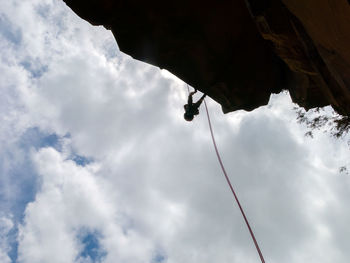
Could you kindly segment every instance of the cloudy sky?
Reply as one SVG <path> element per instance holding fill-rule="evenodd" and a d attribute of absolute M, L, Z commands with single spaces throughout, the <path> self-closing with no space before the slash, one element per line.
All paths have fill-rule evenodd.
<path fill-rule="evenodd" d="M 185 83 L 165 71 L 135 60 L 120 52 L 112 34 L 102 27 L 94 27 L 79 18 L 61 0 L 11 0 L 1 2 L 0 9 L 0 252 L 0 262 L 47 263 L 81 263 L 104 262 L 136 263 L 259 262 L 259 258 L 242 218 L 223 177 L 212 146 L 204 109 L 192 123 L 183 121 L 183 107 L 187 94 Z M 219 149 L 228 172 L 254 230 L 266 261 L 270 263 L 288 263 L 307 262 L 312 263 L 349 262 L 350 252 L 350 175 L 339 172 L 339 167 L 349 164 L 350 153 L 346 138 L 335 140 L 322 131 L 316 132 L 313 139 L 304 136 L 306 128 L 296 122 L 296 114 L 288 93 L 271 96 L 270 104 L 249 113 L 241 111 L 223 115 L 218 104 L 208 98 L 208 103 Z"/>

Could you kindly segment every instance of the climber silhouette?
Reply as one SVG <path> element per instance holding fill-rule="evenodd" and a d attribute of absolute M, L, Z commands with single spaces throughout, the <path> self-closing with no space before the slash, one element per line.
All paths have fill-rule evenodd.
<path fill-rule="evenodd" d="M 192 92 L 191 91 L 188 97 L 188 103 L 185 105 L 184 106 L 185 111 L 184 115 L 184 119 L 187 121 L 192 121 L 194 117 L 194 115 L 198 115 L 199 113 L 199 108 L 206 95 L 207 94 L 203 94 L 203 96 L 195 103 L 193 103 L 193 95 L 198 91 L 196 90 Z"/>

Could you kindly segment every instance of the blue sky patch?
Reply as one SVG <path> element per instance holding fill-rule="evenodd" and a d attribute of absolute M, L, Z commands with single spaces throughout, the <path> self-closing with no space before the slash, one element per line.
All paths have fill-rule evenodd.
<path fill-rule="evenodd" d="M 9 236 L 10 240 L 9 241 L 10 247 L 11 247 L 9 252 L 8 253 L 9 258 L 10 256 L 11 262 L 17 262 L 18 254 L 18 243 L 16 238 L 18 234 L 18 229 L 19 228 L 15 227 L 10 231 Z"/>
<path fill-rule="evenodd" d="M 34 78 L 39 78 L 45 73 L 48 71 L 48 66 L 46 65 L 41 65 L 41 63 L 39 62 L 34 62 L 29 59 L 26 60 L 21 62 L 20 64 L 22 65 L 25 70 L 29 72 L 31 77 Z"/>
<path fill-rule="evenodd" d="M 30 154 L 32 149 L 38 150 L 45 147 L 50 147 L 54 148 L 58 151 L 62 151 L 62 139 L 70 137 L 69 133 L 63 138 L 54 133 L 50 134 L 42 131 L 37 127 L 33 127 L 26 130 L 19 139 L 16 146 L 17 151 L 5 151 L 0 157 L 0 177 L 2 181 L 0 185 L 0 209 L 3 213 L 13 215 L 13 221 L 16 225 L 9 233 L 7 238 L 11 248 L 8 254 L 12 262 L 16 262 L 18 254 L 18 244 L 17 240 L 18 230 L 17 225 L 23 223 L 24 213 L 28 203 L 34 201 L 39 185 L 37 173 L 33 166 Z M 89 258 L 94 262 L 99 262 L 106 255 L 105 251 L 101 248 L 98 240 L 99 236 L 97 233 L 89 232 L 82 236 L 82 241 L 84 248 L 80 256 Z M 82 166 L 92 162 L 91 158 L 73 154 L 72 160 Z"/>
<path fill-rule="evenodd" d="M 93 162 L 93 159 L 91 158 L 86 157 L 78 155 L 74 155 L 72 158 L 72 159 L 77 165 L 82 166 L 88 165 L 89 163 Z"/>
<path fill-rule="evenodd" d="M 101 262 L 102 259 L 107 255 L 106 251 L 102 248 L 98 239 L 102 236 L 97 232 L 88 231 L 81 236 L 80 239 L 83 245 L 83 249 L 79 256 L 80 257 L 86 258 L 90 258 L 93 262 Z"/>
<path fill-rule="evenodd" d="M 157 252 L 153 258 L 152 261 L 152 263 L 159 263 L 166 262 L 166 258 L 167 259 L 165 254 L 159 251 L 157 251 Z"/>
<path fill-rule="evenodd" d="M 12 215 L 15 226 L 10 232 L 7 237 L 11 248 L 9 256 L 14 263 L 17 259 L 17 250 L 18 244 L 16 240 L 18 232 L 17 225 L 23 223 L 25 209 L 29 202 L 35 201 L 35 196 L 38 190 L 38 178 L 30 156 L 30 151 L 33 147 L 37 149 L 44 147 L 53 147 L 57 149 L 61 148 L 58 135 L 52 134 L 46 134 L 42 132 L 37 128 L 30 128 L 24 132 L 15 145 L 7 150 L 4 150 L 3 154 L 0 157 L 0 175 L 2 182 L 0 186 L 0 209 L 3 213 Z"/>
<path fill-rule="evenodd" d="M 53 133 L 54 134 L 49 134 L 42 132 L 39 128 L 35 127 L 34 127 L 26 130 L 26 131 L 22 136 L 20 141 L 21 147 L 22 148 L 27 149 L 33 147 L 37 150 L 41 148 L 48 147 L 52 147 L 56 149 L 57 151 L 61 151 L 62 147 L 59 136 Z"/>
<path fill-rule="evenodd" d="M 16 262 L 18 245 L 16 238 L 18 233 L 17 225 L 23 223 L 25 209 L 29 202 L 35 201 L 35 196 L 38 190 L 38 179 L 36 171 L 32 163 L 30 155 L 30 151 L 33 147 L 37 150 L 44 147 L 52 147 L 59 151 L 62 148 L 59 136 L 55 134 L 47 134 L 34 127 L 26 130 L 19 139 L 15 146 L 7 151 L 4 151 L 0 158 L 0 172 L 2 183 L 0 186 L 0 209 L 3 213 L 12 215 L 15 226 L 9 233 L 7 238 L 8 238 L 11 249 L 9 253 L 12 262 Z"/>
<path fill-rule="evenodd" d="M 21 43 L 22 39 L 22 33 L 20 29 L 15 27 L 8 18 L 4 14 L 0 14 L 0 35 L 1 35 L 7 40 L 13 44 L 15 45 L 19 45 Z"/>

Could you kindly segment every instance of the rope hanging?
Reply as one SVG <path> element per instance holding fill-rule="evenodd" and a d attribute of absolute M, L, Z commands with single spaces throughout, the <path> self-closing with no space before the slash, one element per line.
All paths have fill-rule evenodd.
<path fill-rule="evenodd" d="M 206 102 L 206 100 L 204 100 L 205 107 L 209 126 L 212 140 L 219 163 L 221 167 L 223 173 L 232 193 L 238 206 L 243 217 L 250 234 L 253 241 L 262 263 L 265 263 L 265 261 L 262 253 L 256 239 L 252 229 L 246 216 L 237 196 L 229 178 L 226 172 L 225 168 L 221 159 L 221 157 L 217 147 L 211 123 L 211 121 L 208 109 Z M 187 84 L 188 93 L 190 93 L 189 85 Z"/>
<path fill-rule="evenodd" d="M 218 160 L 226 180 L 229 186 L 237 204 L 238 204 L 241 213 L 243 217 L 251 236 L 262 263 L 265 263 L 265 261 L 261 251 L 254 234 L 252 229 L 246 216 L 237 196 L 226 172 L 225 168 L 221 159 L 221 157 L 217 147 L 211 123 L 211 121 L 207 105 L 205 99 L 204 101 L 208 122 L 210 130 L 212 140 Z M 188 93 L 190 93 L 189 85 L 187 84 Z"/>
<path fill-rule="evenodd" d="M 241 205 L 232 185 L 228 176 L 226 172 L 225 168 L 221 159 L 221 157 L 217 147 L 212 127 L 211 122 L 211 121 L 207 105 L 205 100 L 204 100 L 208 121 L 209 126 L 213 144 L 215 149 L 216 154 L 222 170 L 227 182 L 236 201 L 238 205 L 245 222 L 247 226 L 254 243 L 262 263 L 265 263 L 265 261 L 261 251 L 254 234 L 251 228 L 247 218 Z"/>

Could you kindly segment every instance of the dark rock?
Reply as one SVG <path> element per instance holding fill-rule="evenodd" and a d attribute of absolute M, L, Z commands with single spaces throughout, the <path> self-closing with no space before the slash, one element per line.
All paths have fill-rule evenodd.
<path fill-rule="evenodd" d="M 95 25 L 103 25 L 112 31 L 121 50 L 134 58 L 168 70 L 192 86 L 207 94 L 221 104 L 224 112 L 234 111 L 239 109 L 250 110 L 267 104 L 271 93 L 276 93 L 284 89 L 288 89 L 294 101 L 307 109 L 331 104 L 341 114 L 350 115 L 350 68 L 350 53 L 348 47 L 350 47 L 350 9 L 346 0 L 333 1 L 321 0 L 276 0 L 225 0 L 217 1 L 181 0 L 174 2 L 153 0 L 147 1 L 127 0 L 64 0 L 79 16 Z"/>

